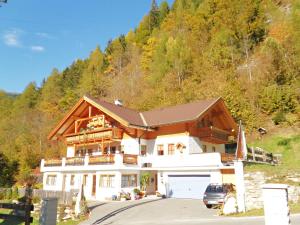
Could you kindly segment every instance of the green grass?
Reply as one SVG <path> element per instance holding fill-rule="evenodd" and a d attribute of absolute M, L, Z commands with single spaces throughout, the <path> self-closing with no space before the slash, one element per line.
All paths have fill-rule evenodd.
<path fill-rule="evenodd" d="M 284 177 L 286 174 L 291 173 L 300 172 L 300 134 L 276 134 L 271 136 L 258 140 L 248 143 L 249 146 L 260 147 L 267 151 L 274 153 L 278 153 L 282 154 L 282 160 L 280 165 L 274 166 L 259 164 L 249 164 L 245 166 L 245 171 L 251 172 L 256 171 L 260 171 L 264 172 L 269 175 L 276 174 L 280 177 L 280 176 Z"/>
<path fill-rule="evenodd" d="M 240 213 L 228 215 L 230 216 L 239 217 L 243 217 L 260 216 L 264 216 L 264 212 L 263 208 L 259 208 L 261 209 L 256 209 L 250 210 L 244 213 Z M 300 213 L 300 202 L 298 203 L 292 203 L 294 204 L 290 203 L 289 205 L 291 214 L 292 213 L 293 214 Z"/>
<path fill-rule="evenodd" d="M 20 225 L 25 224 L 20 221 L 21 220 L 14 219 L 4 220 L 0 219 L 0 225 Z M 62 222 L 58 222 L 57 225 L 76 225 L 80 223 L 81 222 L 87 218 L 82 218 L 77 221 L 67 220 L 69 221 Z M 32 225 L 39 225 L 39 221 L 38 217 L 34 217 L 34 221 L 33 221 Z M 0 213 L 10 214 L 8 213 L 12 210 L 0 209 Z"/>

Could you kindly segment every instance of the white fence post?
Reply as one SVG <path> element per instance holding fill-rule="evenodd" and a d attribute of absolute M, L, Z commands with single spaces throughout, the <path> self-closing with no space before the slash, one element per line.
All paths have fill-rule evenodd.
<path fill-rule="evenodd" d="M 245 202 L 245 189 L 244 174 L 243 161 L 241 160 L 234 160 L 234 164 L 236 183 L 236 189 L 238 212 L 244 212 L 246 211 Z"/>
<path fill-rule="evenodd" d="M 265 225 L 289 225 L 290 223 L 288 201 L 288 185 L 282 184 L 266 184 L 262 186 L 263 191 L 264 207 L 265 221 Z"/>

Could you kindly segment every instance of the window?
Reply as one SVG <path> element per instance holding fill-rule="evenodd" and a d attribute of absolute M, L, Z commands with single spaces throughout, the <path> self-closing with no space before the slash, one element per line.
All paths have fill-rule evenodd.
<path fill-rule="evenodd" d="M 163 145 L 157 145 L 157 154 L 160 155 L 164 155 L 164 149 Z"/>
<path fill-rule="evenodd" d="M 213 153 L 214 152 L 216 152 L 216 149 L 214 145 L 212 148 Z"/>
<path fill-rule="evenodd" d="M 48 175 L 46 180 L 46 184 L 50 186 L 55 186 L 56 184 L 56 177 L 58 176 L 54 175 Z"/>
<path fill-rule="evenodd" d="M 83 177 L 83 185 L 86 186 L 87 184 L 88 175 L 86 173 Z"/>
<path fill-rule="evenodd" d="M 115 154 L 116 152 L 116 146 L 112 146 L 111 148 L 110 146 L 110 154 Z"/>
<path fill-rule="evenodd" d="M 137 176 L 136 174 L 132 174 L 130 175 L 122 175 L 121 187 L 123 188 L 130 187 L 136 187 L 137 185 Z"/>
<path fill-rule="evenodd" d="M 71 175 L 70 181 L 70 185 L 73 186 L 74 186 L 75 182 L 75 175 Z"/>
<path fill-rule="evenodd" d="M 168 144 L 168 155 L 174 155 L 175 151 L 175 145 L 173 144 Z"/>
<path fill-rule="evenodd" d="M 147 151 L 147 146 L 145 145 L 141 145 L 141 155 L 145 156 Z"/>
<path fill-rule="evenodd" d="M 207 147 L 208 146 L 204 145 L 202 147 L 204 153 L 208 152 L 207 151 Z"/>
<path fill-rule="evenodd" d="M 113 188 L 114 186 L 115 180 L 115 176 L 113 175 L 100 175 L 99 186 L 99 187 L 106 188 Z"/>
<path fill-rule="evenodd" d="M 124 153 L 124 145 L 121 145 L 121 153 Z"/>

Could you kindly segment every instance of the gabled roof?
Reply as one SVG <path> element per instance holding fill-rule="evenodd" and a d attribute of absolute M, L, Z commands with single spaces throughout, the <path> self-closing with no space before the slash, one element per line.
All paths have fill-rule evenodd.
<path fill-rule="evenodd" d="M 155 126 L 171 124 L 176 123 L 196 120 L 198 118 L 212 106 L 220 100 L 222 99 L 220 98 L 216 98 L 218 99 L 204 100 L 198 101 L 190 103 L 179 105 L 152 110 L 144 112 L 142 112 L 142 114 L 148 126 Z"/>
<path fill-rule="evenodd" d="M 128 125 L 145 126 L 146 126 L 143 121 L 141 117 L 139 112 L 129 108 L 121 106 L 116 105 L 112 103 L 107 102 L 103 100 L 93 98 L 93 97 L 88 96 L 84 96 L 84 99 L 88 99 L 91 100 L 99 106 L 100 106 L 109 111 L 110 113 L 108 114 L 113 114 L 119 117 L 128 123 Z"/>
<path fill-rule="evenodd" d="M 230 121 L 230 123 L 235 123 L 233 119 L 230 114 L 226 108 L 222 98 L 218 98 L 209 100 L 205 100 L 179 105 L 157 109 L 152 110 L 143 112 L 139 112 L 135 110 L 127 108 L 123 106 L 118 106 L 114 104 L 88 96 L 83 96 L 79 101 L 62 120 L 50 134 L 49 133 L 48 139 L 52 139 L 58 134 L 63 134 L 74 122 L 79 115 L 84 111 L 85 105 L 83 105 L 87 103 L 93 106 L 111 117 L 125 126 L 129 127 L 133 127 L 141 129 L 152 130 L 152 129 L 160 126 L 184 122 L 192 121 L 197 119 L 204 114 L 216 104 L 221 102 L 225 109 L 226 114 Z"/>

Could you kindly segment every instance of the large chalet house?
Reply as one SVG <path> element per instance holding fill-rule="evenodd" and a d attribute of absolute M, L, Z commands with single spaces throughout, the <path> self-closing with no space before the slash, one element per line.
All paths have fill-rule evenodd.
<path fill-rule="evenodd" d="M 137 111 L 124 107 L 118 100 L 114 104 L 84 95 L 48 136 L 49 140 L 66 142 L 67 148 L 66 158 L 58 159 L 43 159 L 41 163 L 41 170 L 43 174 L 43 190 L 52 190 L 65 191 L 78 190 L 82 185 L 86 199 L 95 199 L 99 200 L 108 199 L 122 192 L 130 192 L 135 188 L 140 188 L 140 176 L 144 173 L 150 173 L 150 179 L 147 189 L 147 194 L 154 194 L 158 192 L 169 197 L 202 199 L 205 189 L 209 183 L 223 183 L 234 182 L 234 167 L 232 162 L 234 155 L 227 152 L 226 144 L 235 141 L 237 130 L 237 126 L 221 98 L 206 100 L 142 112 Z"/>

